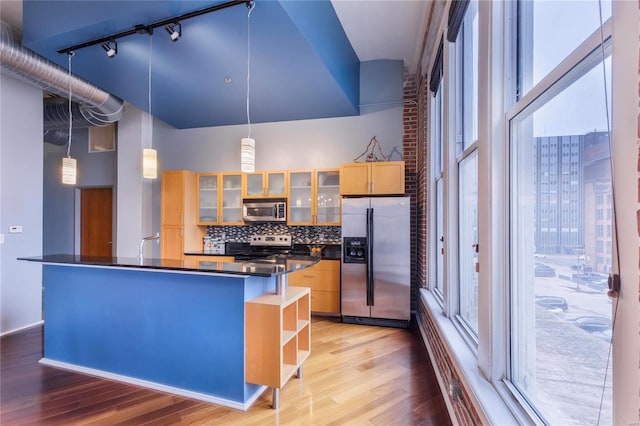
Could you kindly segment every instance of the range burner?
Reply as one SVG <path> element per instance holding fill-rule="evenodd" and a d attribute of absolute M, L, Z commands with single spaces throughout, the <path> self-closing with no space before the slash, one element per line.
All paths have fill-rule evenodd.
<path fill-rule="evenodd" d="M 238 260 L 251 260 L 251 259 L 268 257 L 276 255 L 287 255 L 291 250 L 291 235 L 253 235 L 250 239 L 250 250 L 236 254 L 235 257 Z"/>

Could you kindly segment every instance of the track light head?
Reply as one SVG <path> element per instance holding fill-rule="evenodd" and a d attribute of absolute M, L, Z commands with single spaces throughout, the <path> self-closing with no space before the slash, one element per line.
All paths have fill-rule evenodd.
<path fill-rule="evenodd" d="M 171 24 L 166 25 L 165 29 L 170 36 L 171 41 L 175 42 L 179 40 L 181 37 L 181 25 L 178 21 L 177 23 Z"/>
<path fill-rule="evenodd" d="M 108 58 L 112 58 L 116 56 L 117 54 L 117 43 L 114 39 L 110 41 L 102 44 L 102 47 L 105 51 Z"/>

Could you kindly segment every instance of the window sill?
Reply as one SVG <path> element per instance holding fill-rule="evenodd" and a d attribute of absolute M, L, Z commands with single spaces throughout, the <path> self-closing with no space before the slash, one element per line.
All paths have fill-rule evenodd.
<path fill-rule="evenodd" d="M 516 418 L 502 397 L 500 391 L 480 373 L 477 364 L 477 356 L 471 349 L 451 320 L 442 313 L 442 307 L 432 293 L 425 289 L 420 289 L 420 296 L 426 305 L 428 312 L 442 340 L 447 351 L 453 362 L 462 382 L 461 384 L 473 398 L 475 407 L 486 424 L 529 424 L 531 419 Z M 434 368 L 438 367 L 434 360 Z M 419 321 L 419 328 L 423 328 Z M 501 382 L 498 386 L 505 386 Z"/>

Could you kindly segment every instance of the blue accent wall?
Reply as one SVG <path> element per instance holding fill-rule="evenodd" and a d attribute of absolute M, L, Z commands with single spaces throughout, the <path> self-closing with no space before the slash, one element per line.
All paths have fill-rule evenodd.
<path fill-rule="evenodd" d="M 243 403 L 258 390 L 259 386 L 244 383 L 244 301 L 275 288 L 275 279 L 255 277 L 240 278 L 103 268 L 73 267 L 54 265 L 44 265 L 45 358 L 184 389 Z"/>

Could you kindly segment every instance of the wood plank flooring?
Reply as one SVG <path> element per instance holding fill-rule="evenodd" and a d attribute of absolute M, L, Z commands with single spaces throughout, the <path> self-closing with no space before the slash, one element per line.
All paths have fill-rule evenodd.
<path fill-rule="evenodd" d="M 4 337 L 0 340 L 0 425 L 113 425 L 117 424 L 136 425 L 148 424 L 159 425 L 275 424 L 324 425 L 451 425 L 450 420 L 426 351 L 415 331 L 389 328 L 342 324 L 334 318 L 314 317 L 312 324 L 312 354 L 304 364 L 303 379 L 292 378 L 282 390 L 279 410 L 271 409 L 271 391 L 266 391 L 247 412 L 44 366 L 38 363 L 42 353 L 42 327 L 37 327 Z"/>

